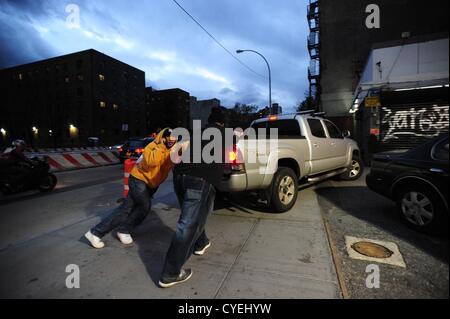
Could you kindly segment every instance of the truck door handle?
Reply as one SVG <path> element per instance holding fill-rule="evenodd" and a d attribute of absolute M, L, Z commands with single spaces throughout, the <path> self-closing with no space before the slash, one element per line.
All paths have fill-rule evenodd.
<path fill-rule="evenodd" d="M 335 146 L 337 144 L 335 142 L 331 142 L 330 144 L 331 146 Z"/>
<path fill-rule="evenodd" d="M 313 144 L 314 147 L 318 147 L 318 144 L 316 143 Z"/>

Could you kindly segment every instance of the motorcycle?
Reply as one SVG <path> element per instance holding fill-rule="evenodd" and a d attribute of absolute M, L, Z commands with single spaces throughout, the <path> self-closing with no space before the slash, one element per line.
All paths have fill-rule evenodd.
<path fill-rule="evenodd" d="M 38 189 L 42 192 L 49 192 L 53 190 L 57 183 L 57 178 L 54 174 L 50 173 L 50 167 L 45 156 L 44 158 L 33 157 L 31 159 L 33 163 L 33 167 L 24 162 L 17 163 L 16 166 L 24 170 L 28 170 L 28 175 L 24 178 L 22 182 L 17 181 L 12 174 L 8 174 L 7 168 L 0 173 L 0 192 L 6 195 L 17 193 L 29 190 Z"/>

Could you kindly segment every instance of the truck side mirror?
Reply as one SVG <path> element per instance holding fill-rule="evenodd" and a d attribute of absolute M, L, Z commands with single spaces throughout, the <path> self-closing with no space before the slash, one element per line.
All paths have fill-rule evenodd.
<path fill-rule="evenodd" d="M 350 131 L 347 130 L 343 132 L 343 137 L 345 138 L 349 138 L 351 135 Z"/>

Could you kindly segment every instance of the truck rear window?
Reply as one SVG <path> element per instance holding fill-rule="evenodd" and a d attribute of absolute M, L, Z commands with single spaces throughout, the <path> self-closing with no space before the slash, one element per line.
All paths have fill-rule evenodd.
<path fill-rule="evenodd" d="M 278 120 L 274 121 L 260 122 L 252 125 L 252 128 L 256 130 L 259 128 L 267 128 L 267 134 L 270 134 L 270 129 L 278 129 L 278 137 L 282 138 L 291 137 L 300 137 L 302 136 L 299 124 L 297 120 Z"/>

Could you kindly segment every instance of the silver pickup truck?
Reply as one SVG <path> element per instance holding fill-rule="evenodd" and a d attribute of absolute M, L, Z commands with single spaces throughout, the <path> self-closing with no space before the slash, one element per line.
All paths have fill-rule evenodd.
<path fill-rule="evenodd" d="M 260 129 L 266 129 L 266 135 L 262 136 L 241 138 L 236 144 L 233 150 L 236 154 L 229 154 L 236 161 L 230 165 L 230 169 L 224 177 L 218 190 L 223 193 L 249 191 L 258 191 L 274 212 L 284 212 L 290 210 L 297 200 L 299 185 L 310 184 L 336 176 L 346 180 L 355 180 L 361 176 L 363 169 L 363 164 L 360 158 L 360 151 L 356 142 L 349 138 L 350 132 L 343 133 L 330 121 L 312 112 L 302 112 L 291 115 L 272 116 L 254 121 L 250 126 L 256 131 Z M 271 129 L 278 129 L 277 137 L 268 134 Z M 270 145 L 272 139 L 276 139 L 276 148 Z"/>

